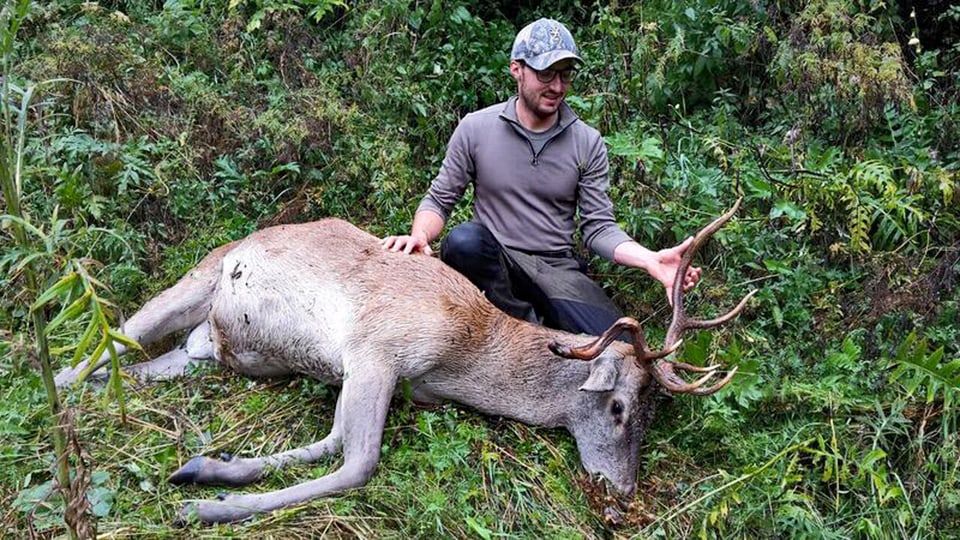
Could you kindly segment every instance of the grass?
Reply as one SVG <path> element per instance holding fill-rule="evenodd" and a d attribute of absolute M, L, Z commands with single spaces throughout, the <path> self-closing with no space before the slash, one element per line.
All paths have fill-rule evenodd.
<path fill-rule="evenodd" d="M 825 520 L 846 520 L 855 503 L 867 519 L 878 482 L 895 483 L 893 470 L 863 473 L 863 457 L 851 452 L 857 447 L 887 448 L 901 444 L 899 433 L 919 416 L 932 428 L 949 413 L 941 409 L 873 411 L 868 402 L 837 404 L 818 422 L 806 403 L 819 403 L 806 392 L 777 394 L 753 411 L 725 412 L 731 400 L 710 402 L 684 397 L 665 400 L 642 455 L 638 494 L 629 505 L 617 507 L 617 524 L 611 523 L 611 498 L 592 484 L 580 468 L 574 441 L 564 431 L 536 428 L 450 406 L 423 408 L 396 397 L 384 434 L 381 463 L 368 486 L 341 495 L 263 515 L 242 524 L 179 528 L 173 525 L 181 506 L 191 500 L 212 498 L 224 488 L 173 487 L 164 479 L 194 455 L 263 455 L 311 443 L 325 436 L 331 424 L 337 391 L 309 379 L 255 381 L 209 367 L 179 381 L 127 387 L 127 423 L 99 389 L 81 386 L 66 393 L 86 465 L 100 474 L 93 503 L 108 501 L 96 525 L 99 538 L 313 538 L 317 537 L 350 538 L 630 538 L 765 535 L 764 531 L 796 529 L 796 537 L 819 537 L 854 531 L 855 523 L 830 523 Z M 0 500 L 9 510 L 2 517 L 2 535 L 16 537 L 29 529 L 47 535 L 57 530 L 56 512 L 24 511 L 23 503 L 11 504 L 24 486 L 12 471 L 26 471 L 40 482 L 46 475 L 50 450 L 41 430 L 43 415 L 31 387 L 39 384 L 32 373 L 6 379 L 0 398 L 10 405 L 4 409 L 4 427 L 18 439 L 4 444 L 4 490 Z M 339 465 L 338 457 L 313 465 L 300 465 L 272 473 L 243 491 L 259 492 L 278 489 L 321 476 Z M 941 433 L 931 428 L 930 439 L 911 452 L 930 466 L 951 465 L 934 450 Z M 945 531 L 958 525 L 949 512 L 923 506 L 914 509 L 915 521 L 939 522 Z M 946 484 L 933 486 L 922 503 L 944 496 L 950 501 L 956 481 L 956 462 Z M 877 512 L 895 512 L 897 505 L 879 505 Z M 723 531 L 727 521 L 737 529 Z"/>
<path fill-rule="evenodd" d="M 701 354 L 704 346 L 724 362 L 797 357 L 808 367 L 785 371 L 771 370 L 770 362 L 754 362 L 742 385 L 713 398 L 676 397 L 664 400 L 642 451 L 637 495 L 626 505 L 617 505 L 583 473 L 574 440 L 565 431 L 536 428 L 450 406 L 423 408 L 396 397 L 385 429 L 380 466 L 367 486 L 341 495 L 260 516 L 241 524 L 179 529 L 173 525 L 184 502 L 215 497 L 223 488 L 173 487 L 165 479 L 194 455 L 264 455 L 308 444 L 327 435 L 338 391 L 309 379 L 257 381 L 206 367 L 179 381 L 126 387 L 126 423 L 105 390 L 85 385 L 63 394 L 74 420 L 72 440 L 78 441 L 91 479 L 88 489 L 99 537 L 146 538 L 307 538 L 323 536 L 353 538 L 622 538 L 753 537 L 786 534 L 804 538 L 917 536 L 926 538 L 930 531 L 960 531 L 955 395 L 935 352 L 908 339 L 887 355 L 864 357 L 869 332 L 852 332 L 840 343 L 827 342 L 827 349 L 775 350 L 766 341 L 735 345 L 751 325 L 743 320 L 738 327 L 708 341 L 691 340 L 690 355 Z M 0 473 L 1 536 L 20 537 L 26 530 L 49 536 L 62 528 L 56 497 L 33 504 L 28 498 L 49 479 L 51 449 L 44 435 L 47 423 L 39 379 L 25 360 L 2 376 L 0 422 L 3 438 Z M 242 491 L 263 492 L 316 478 L 338 467 L 338 458 L 277 471 Z M 931 402 L 925 400 L 926 377 L 937 377 Z M 886 317 L 875 331 L 900 319 Z M 918 388 L 913 397 L 904 390 Z"/>
<path fill-rule="evenodd" d="M 508 421 L 484 417 L 452 407 L 422 409 L 397 398 L 385 429 L 380 466 L 371 482 L 360 490 L 260 517 L 247 524 L 189 528 L 189 535 L 202 538 L 243 537 L 309 538 L 324 535 L 351 537 L 466 537 L 511 535 L 579 538 L 598 534 L 600 524 L 577 485 L 578 456 L 571 437 L 558 431 L 536 429 Z M 190 487 L 181 489 L 167 484 L 165 478 L 194 455 L 216 456 L 223 451 L 244 456 L 268 454 L 314 442 L 325 435 L 332 421 L 336 392 L 313 381 L 298 379 L 257 383 L 231 374 L 205 373 L 186 380 L 128 389 L 126 425 L 116 411 L 104 407 L 102 392 L 84 388 L 68 393 L 77 423 L 75 431 L 88 458 L 88 464 L 110 476 L 106 486 L 112 493 L 112 510 L 98 522 L 99 537 L 162 538 L 184 534 L 172 525 L 181 506 L 190 500 L 215 497 L 222 489 Z M 311 466 L 301 465 L 273 473 L 246 491 L 277 489 L 324 475 L 339 464 L 336 458 Z M 31 516 L 15 512 L 6 514 L 3 524 L 7 534 L 31 528 Z M 46 454 L 45 444 L 17 445 L 20 452 Z M 16 466 L 33 460 L 25 454 Z"/>

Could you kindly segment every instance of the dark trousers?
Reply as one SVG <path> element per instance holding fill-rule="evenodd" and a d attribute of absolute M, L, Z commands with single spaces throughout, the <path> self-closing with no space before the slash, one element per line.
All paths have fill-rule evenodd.
<path fill-rule="evenodd" d="M 492 303 L 508 314 L 518 318 L 574 333 L 598 335 L 610 327 L 623 314 L 599 286 L 585 274 L 586 265 L 570 252 L 546 253 L 530 253 L 503 247 L 485 226 L 472 222 L 467 222 L 452 229 L 441 243 L 441 260 L 468 278 L 482 291 Z"/>

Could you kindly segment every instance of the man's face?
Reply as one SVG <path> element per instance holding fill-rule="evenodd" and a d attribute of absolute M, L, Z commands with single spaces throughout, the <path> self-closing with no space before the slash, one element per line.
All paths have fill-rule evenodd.
<path fill-rule="evenodd" d="M 511 62 L 511 72 L 518 83 L 519 95 L 524 107 L 534 115 L 540 118 L 548 118 L 557 112 L 572 81 L 572 76 L 575 62 L 568 59 L 557 62 L 539 73 L 522 62 L 515 61 Z M 541 82 L 548 79 L 550 82 Z M 569 82 L 564 82 L 565 78 Z"/>

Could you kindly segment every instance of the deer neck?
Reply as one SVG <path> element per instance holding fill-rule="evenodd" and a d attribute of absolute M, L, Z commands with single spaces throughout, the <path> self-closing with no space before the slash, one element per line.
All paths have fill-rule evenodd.
<path fill-rule="evenodd" d="M 428 385 L 430 393 L 441 398 L 463 404 L 486 414 L 502 416 L 530 424 L 551 427 L 568 426 L 571 411 L 576 409 L 582 393 L 577 389 L 589 376 L 589 362 L 561 359 L 551 353 L 547 346 L 556 339 L 577 343 L 590 339 L 540 327 L 523 321 L 503 316 L 488 327 L 485 338 L 477 341 L 478 347 L 453 351 L 440 368 L 423 377 L 421 384 Z"/>

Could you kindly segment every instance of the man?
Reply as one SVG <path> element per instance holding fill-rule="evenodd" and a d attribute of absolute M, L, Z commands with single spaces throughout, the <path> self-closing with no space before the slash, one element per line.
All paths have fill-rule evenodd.
<path fill-rule="evenodd" d="M 585 272 L 585 264 L 574 255 L 575 216 L 578 212 L 583 242 L 592 252 L 625 265 L 644 269 L 670 292 L 681 256 L 692 238 L 675 247 L 654 252 L 633 241 L 614 221 L 612 204 L 607 193 L 609 187 L 607 150 L 598 131 L 579 120 L 564 99 L 581 60 L 569 29 L 553 19 L 539 19 L 518 32 L 512 48 L 510 71 L 517 83 L 518 94 L 507 101 L 464 116 L 450 140 L 441 169 L 418 208 L 409 235 L 384 237 L 382 247 L 398 252 L 433 254 L 429 243 L 439 236 L 448 217 L 470 182 L 474 184 L 474 219 L 452 229 L 441 243 L 441 259 L 470 279 L 493 303 L 510 315 L 576 333 L 600 334 L 623 314 Z M 692 267 L 684 278 L 684 289 L 692 288 L 700 278 L 701 269 Z"/>

